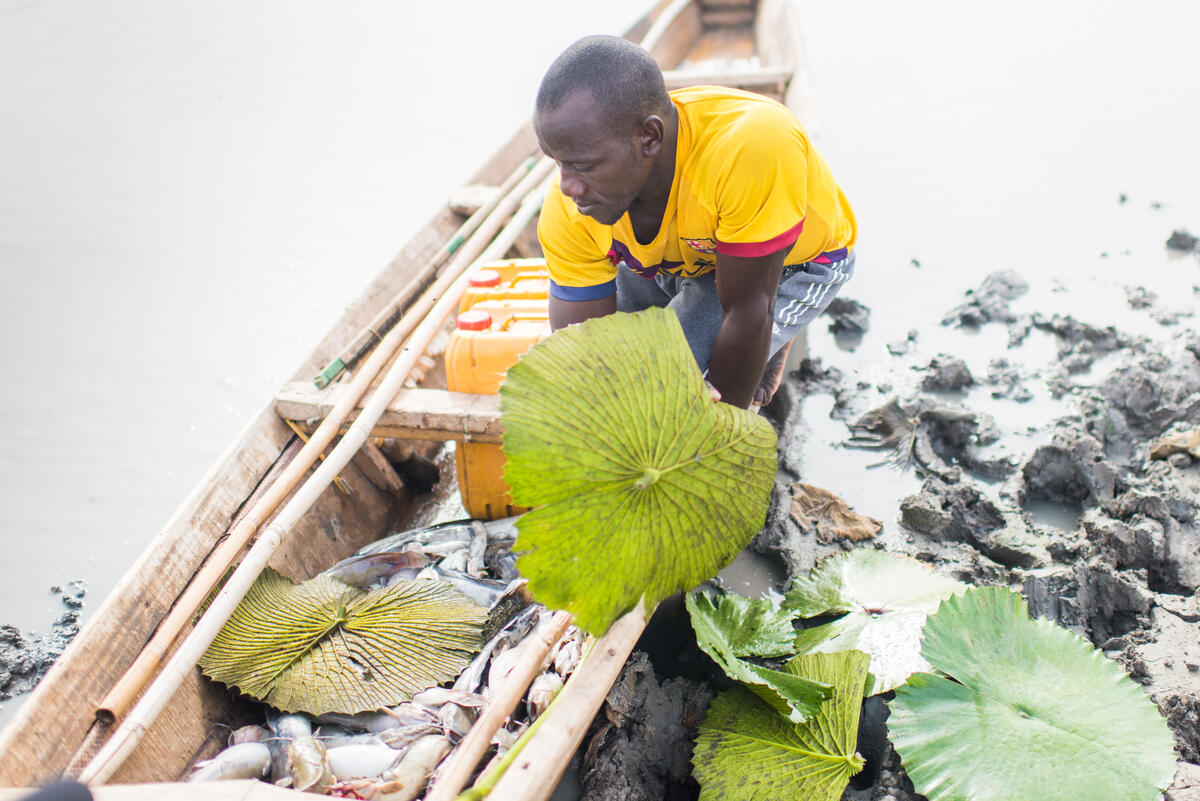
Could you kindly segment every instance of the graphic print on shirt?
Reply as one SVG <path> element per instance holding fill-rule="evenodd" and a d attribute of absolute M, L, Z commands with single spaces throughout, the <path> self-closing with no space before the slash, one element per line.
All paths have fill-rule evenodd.
<path fill-rule="evenodd" d="M 680 237 L 683 243 L 692 249 L 698 252 L 713 255 L 717 253 L 716 241 L 712 238 L 698 238 Z"/>
<path fill-rule="evenodd" d="M 653 279 L 660 271 L 669 272 L 674 272 L 684 263 L 665 260 L 656 265 L 648 267 L 644 265 L 636 258 L 632 254 L 629 248 L 620 240 L 613 238 L 611 247 L 607 255 L 613 265 L 618 266 L 623 262 L 626 267 L 647 279 Z"/>

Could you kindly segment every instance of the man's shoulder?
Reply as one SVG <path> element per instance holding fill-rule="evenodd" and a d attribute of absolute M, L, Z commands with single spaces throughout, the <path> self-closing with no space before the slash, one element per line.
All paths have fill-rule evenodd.
<path fill-rule="evenodd" d="M 739 111 L 749 115 L 782 115 L 796 119 L 790 110 L 780 102 L 766 96 L 729 87 L 719 86 L 693 86 L 674 90 L 669 93 L 678 109 L 689 115 L 703 114 L 709 110 L 726 112 L 731 111 Z"/>

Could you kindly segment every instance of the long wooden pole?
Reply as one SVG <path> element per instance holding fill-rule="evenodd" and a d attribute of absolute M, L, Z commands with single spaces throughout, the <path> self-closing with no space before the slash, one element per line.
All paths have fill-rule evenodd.
<path fill-rule="evenodd" d="M 374 425 L 408 377 L 419 358 L 458 303 L 467 286 L 468 276 L 465 269 L 437 298 L 399 352 L 391 368 L 340 441 L 266 528 L 219 592 L 203 616 L 125 720 L 80 774 L 80 782 L 91 785 L 103 784 L 115 772 L 141 740 L 156 717 L 195 666 L 294 525 L 313 504 L 369 437 Z M 479 259 L 495 258 L 492 253 L 504 253 L 536 213 L 541 201 L 540 193 L 533 203 L 528 198 L 509 222 Z M 544 159 L 513 191 L 525 197 L 549 176 L 552 162 Z M 450 275 L 446 273 L 432 288 L 440 290 Z M 387 336 L 402 338 L 399 326 Z"/>
<path fill-rule="evenodd" d="M 590 653 L 559 694 L 538 730 L 488 794 L 488 801 L 544 801 L 549 798 L 641 635 L 647 623 L 647 613 L 640 601 L 638 606 L 612 624 L 606 634 L 596 642 Z"/>
<path fill-rule="evenodd" d="M 424 801 L 454 801 L 471 776 L 490 744 L 492 737 L 510 715 L 544 664 L 551 650 L 567 631 L 572 619 L 569 613 L 558 611 L 550 618 L 545 626 L 540 625 L 531 636 L 538 638 L 527 646 L 510 674 L 491 696 L 488 705 L 450 757 L 427 795 Z"/>

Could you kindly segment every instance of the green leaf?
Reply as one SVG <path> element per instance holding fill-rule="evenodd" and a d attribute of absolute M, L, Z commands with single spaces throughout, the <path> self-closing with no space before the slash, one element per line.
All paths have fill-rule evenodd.
<path fill-rule="evenodd" d="M 709 625 L 722 632 L 729 651 L 738 657 L 792 657 L 796 652 L 794 645 L 796 630 L 792 622 L 794 615 L 786 609 L 777 609 L 769 599 L 750 599 L 737 593 L 723 593 L 712 597 L 701 595 L 688 599 L 690 609 L 695 608 L 708 619 Z"/>
<path fill-rule="evenodd" d="M 739 620 L 731 613 L 736 603 L 723 600 L 715 602 L 705 594 L 688 595 L 685 599 L 699 646 L 714 659 L 729 676 L 746 684 L 749 690 L 794 723 L 810 718 L 833 691 L 828 683 L 811 679 L 794 672 L 776 670 L 739 659 L 739 653 L 747 652 L 746 644 L 757 639 L 757 632 L 742 630 Z"/>
<path fill-rule="evenodd" d="M 920 633 L 928 615 L 936 610 L 941 601 L 966 590 L 967 585 L 939 574 L 920 562 L 874 549 L 861 549 L 827 559 L 807 576 L 796 578 L 783 606 L 801 617 L 838 613 L 846 613 L 832 622 L 800 631 L 796 639 L 796 651 L 803 653 L 858 649 L 871 655 L 871 671 L 875 678 L 873 692 L 885 692 L 903 684 L 913 672 L 929 671 L 929 665 L 921 656 Z"/>
<path fill-rule="evenodd" d="M 891 738 L 916 789 L 933 801 L 1078 801 L 1158 801 L 1176 769 L 1173 742 L 1163 717 L 1141 688 L 1086 641 L 1046 620 L 1029 620 L 1025 600 L 1004 588 L 979 588 L 949 600 L 927 621 L 922 653 L 931 665 L 953 679 L 917 673 L 897 693 L 888 724 Z"/>
<path fill-rule="evenodd" d="M 322 714 L 326 712 L 356 713 L 399 704 L 418 692 L 457 676 L 479 646 L 480 632 L 487 613 L 444 582 L 427 580 L 405 581 L 368 593 L 323 575 L 297 585 L 270 568 L 261 574 L 199 663 L 206 675 L 281 710 Z"/>
<path fill-rule="evenodd" d="M 562 329 L 531 349 L 508 373 L 500 391 L 506 478 L 517 506 L 537 507 L 518 521 L 518 567 L 539 603 L 573 612 L 580 627 L 598 635 L 644 596 L 649 609 L 674 592 L 694 588 L 728 564 L 763 525 L 776 472 L 776 436 L 769 423 L 758 415 L 712 400 L 672 310 L 652 309 L 634 314 L 613 314 Z"/>
<path fill-rule="evenodd" d="M 790 674 L 833 685 L 832 696 L 810 721 L 794 726 L 741 686 L 716 697 L 701 724 L 693 756 L 694 776 L 701 785 L 700 801 L 776 801 L 780 799 L 803 799 L 807 801 L 835 801 L 841 797 L 850 777 L 862 769 L 863 761 L 855 752 L 859 714 L 868 671 L 868 656 L 850 651 L 833 654 L 801 655 L 784 666 Z"/>

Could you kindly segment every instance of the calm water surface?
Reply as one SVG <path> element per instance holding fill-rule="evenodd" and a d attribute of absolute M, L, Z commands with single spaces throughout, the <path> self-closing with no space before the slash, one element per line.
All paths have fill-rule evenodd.
<path fill-rule="evenodd" d="M 60 612 L 49 586 L 86 578 L 93 610 L 213 460 L 252 418 L 362 286 L 460 183 L 526 118 L 539 75 L 558 50 L 581 34 L 622 31 L 644 8 L 642 0 L 593 4 L 548 2 L 397 4 L 286 2 L 0 2 L 0 334 L 7 384 L 0 407 L 0 532 L 10 568 L 0 588 L 0 621 L 43 632 Z M 872 307 L 872 327 L 854 357 L 865 376 L 887 343 L 902 339 L 918 315 L 941 315 L 991 271 L 1014 268 L 1035 284 L 1030 303 L 1066 303 L 1088 322 L 1155 329 L 1123 302 L 1125 284 L 1156 288 L 1167 302 L 1194 306 L 1200 262 L 1169 258 L 1162 244 L 1174 227 L 1200 232 L 1200 55 L 1200 3 L 1090 3 L 800 2 L 809 59 L 809 127 L 859 213 L 859 274 L 844 293 Z M 832 490 L 862 480 L 858 463 L 814 452 Z M 914 359 L 964 345 L 931 339 L 965 334 L 929 332 Z M 818 324 L 812 337 L 815 354 L 834 346 Z M 881 488 L 879 518 L 895 519 Z"/>

